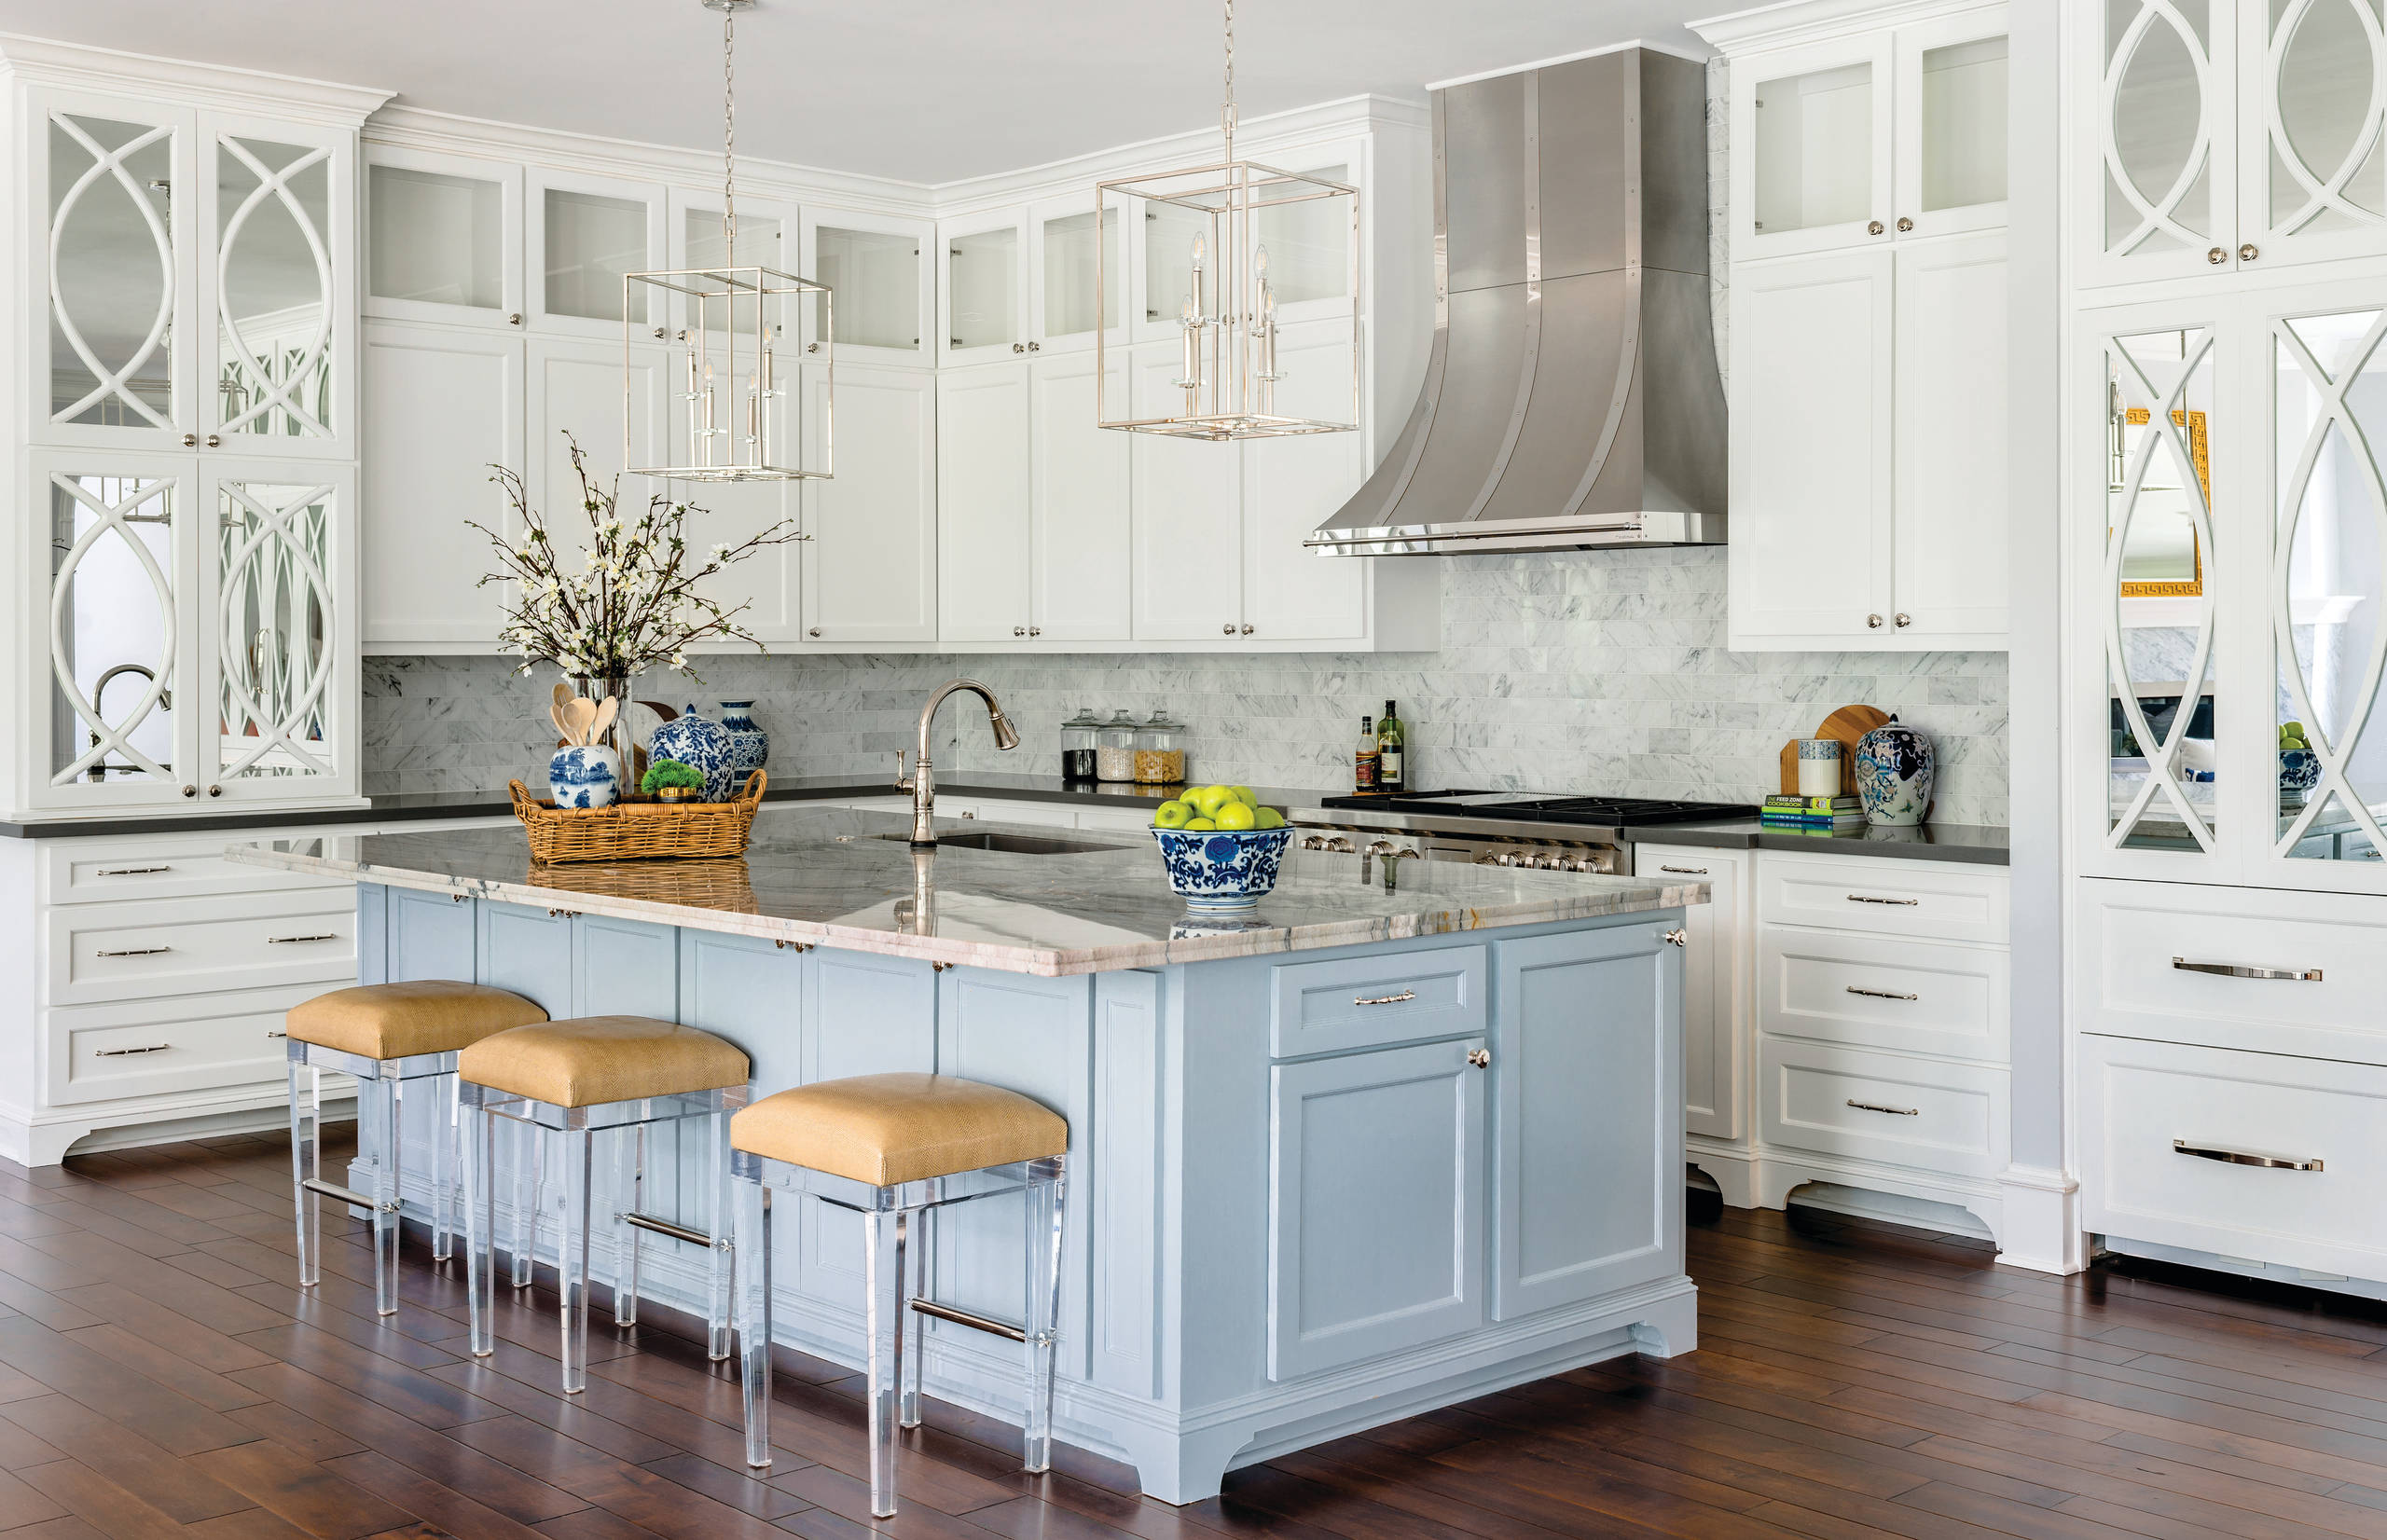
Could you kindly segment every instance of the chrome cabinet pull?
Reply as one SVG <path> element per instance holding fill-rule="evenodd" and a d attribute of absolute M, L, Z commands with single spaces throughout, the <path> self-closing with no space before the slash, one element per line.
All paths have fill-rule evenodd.
<path fill-rule="evenodd" d="M 546 912 L 549 917 L 576 918 L 581 916 L 582 912 L 559 908 L 549 908 Z"/>
<path fill-rule="evenodd" d="M 2324 1161 L 2319 1158 L 2302 1162 L 2225 1148 L 2191 1146 L 2182 1140 L 2174 1139 L 2173 1145 L 2175 1153 L 2211 1161 L 2262 1168 L 2317 1173 L 2324 1172 Z"/>
<path fill-rule="evenodd" d="M 1848 1098 L 1845 1105 L 1851 1108 L 1898 1116 L 1919 1116 L 1919 1109 L 1898 1107 L 1882 1104 L 1875 1104 Z"/>
<path fill-rule="evenodd" d="M 1677 874 L 1692 874 L 1704 875 L 1709 874 L 1709 868 L 1692 868 L 1670 865 L 1661 865 L 1660 870 L 1664 873 Z"/>
<path fill-rule="evenodd" d="M 287 1038 L 286 1030 L 268 1030 L 266 1037 L 269 1039 L 283 1039 Z"/>
<path fill-rule="evenodd" d="M 1469 1050 L 1467 1055 L 1467 1061 L 1471 1066 L 1481 1068 L 1488 1067 L 1491 1061 L 1491 1056 L 1487 1049 L 1480 1049 Z"/>
<path fill-rule="evenodd" d="M 1416 998 L 1414 989 L 1405 989 L 1398 993 L 1381 997 L 1355 997 L 1354 1004 L 1360 1006 L 1376 1006 L 1408 1002 Z"/>
<path fill-rule="evenodd" d="M 173 950 L 169 946 L 155 946 L 151 947 L 98 951 L 93 955 L 97 957 L 107 958 L 142 956 L 165 954 Z"/>
<path fill-rule="evenodd" d="M 1663 933 L 1663 939 L 1665 943 L 1687 949 L 1688 940 L 1687 928 L 1673 928 Z"/>
<path fill-rule="evenodd" d="M 2302 970 L 2214 963 L 2192 962 L 2175 955 L 2171 960 L 2173 969 L 2237 978 L 2303 982 L 2323 982 L 2324 972 L 2319 969 Z"/>
<path fill-rule="evenodd" d="M 158 873 L 172 871 L 171 865 L 158 865 L 96 869 L 95 876 L 109 877 Z"/>
<path fill-rule="evenodd" d="M 1847 993 L 1870 997 L 1913 1002 L 1919 1000 L 1919 995 L 1911 993 L 1900 993 L 1875 989 L 1848 984 L 1845 988 Z"/>
<path fill-rule="evenodd" d="M 1862 895 L 1853 893 L 1846 895 L 1848 901 L 1890 906 L 1918 906 L 1921 901 L 1913 898 L 1892 898 Z"/>
<path fill-rule="evenodd" d="M 135 1056 L 167 1051 L 172 1047 L 172 1043 L 159 1043 L 146 1046 L 95 1051 L 94 1057 Z"/>
<path fill-rule="evenodd" d="M 268 937 L 268 944 L 297 943 L 334 941 L 340 939 L 338 933 L 315 933 L 300 935 Z"/>

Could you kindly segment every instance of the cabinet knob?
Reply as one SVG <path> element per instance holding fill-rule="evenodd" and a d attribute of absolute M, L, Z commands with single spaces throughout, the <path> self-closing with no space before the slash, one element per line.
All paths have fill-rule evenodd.
<path fill-rule="evenodd" d="M 1466 1060 L 1469 1066 L 1479 1068 L 1487 1067 L 1492 1060 L 1488 1050 L 1480 1048 L 1469 1051 Z"/>
<path fill-rule="evenodd" d="M 196 786 L 191 784 L 186 784 L 182 787 L 182 795 L 186 798 L 195 798 L 198 794 L 198 790 Z"/>
<path fill-rule="evenodd" d="M 205 436 L 204 447 L 211 448 L 216 448 L 221 447 L 222 443 L 221 436 L 213 433 Z"/>
<path fill-rule="evenodd" d="M 1015 625 L 1013 633 L 1015 637 L 1024 637 L 1027 633 L 1027 627 Z"/>
<path fill-rule="evenodd" d="M 1897 220 L 1896 227 L 1899 232 L 1904 233 L 1912 231 L 1914 227 L 1914 223 L 1911 217 L 1902 216 Z"/>
<path fill-rule="evenodd" d="M 2253 263 L 2260 257 L 2259 249 L 2252 243 L 2241 244 L 2238 252 L 2239 261 L 2245 263 Z"/>
<path fill-rule="evenodd" d="M 817 341 L 807 344 L 806 351 L 808 353 L 819 353 L 821 344 Z"/>
<path fill-rule="evenodd" d="M 515 326 L 520 326 L 523 323 L 523 315 L 519 312 L 508 312 L 505 317 L 506 323 Z"/>
<path fill-rule="evenodd" d="M 1222 634 L 1233 637 L 1236 632 L 1236 627 L 1232 622 L 1222 626 Z"/>
<path fill-rule="evenodd" d="M 667 336 L 667 328 L 658 326 L 654 328 L 652 334 L 655 339 L 659 340 L 665 339 Z"/>
<path fill-rule="evenodd" d="M 1868 616 L 1867 625 L 1871 628 L 1880 628 L 1884 623 L 1883 617 L 1878 613 L 1872 613 Z"/>
<path fill-rule="evenodd" d="M 1249 635 L 1253 633 L 1255 628 L 1251 624 L 1245 624 L 1240 628 L 1240 633 L 1244 635 Z"/>
<path fill-rule="evenodd" d="M 1032 638 L 1041 637 L 1041 627 L 1032 626 L 1028 627 L 1028 635 Z"/>
<path fill-rule="evenodd" d="M 2207 258 L 2210 265 L 2220 265 L 2228 261 L 2228 254 L 2225 248 L 2217 245 L 2208 250 Z"/>
<path fill-rule="evenodd" d="M 216 798 L 222 796 L 222 787 L 218 784 L 211 784 L 207 789 L 207 795 L 212 798 Z"/>
<path fill-rule="evenodd" d="M 821 629 L 817 626 L 809 628 L 808 633 L 809 636 L 816 639 L 821 637 Z"/>
<path fill-rule="evenodd" d="M 196 447 L 198 444 L 198 434 L 187 433 L 182 435 L 182 445 L 186 447 Z"/>
<path fill-rule="evenodd" d="M 1911 625 L 1912 618 L 1909 613 L 1899 612 L 1894 616 L 1896 627 L 1904 628 Z"/>
<path fill-rule="evenodd" d="M 1021 343 L 1015 342 L 1012 345 L 1014 353 L 1022 353 L 1027 351 L 1025 345 Z"/>
<path fill-rule="evenodd" d="M 1869 234 L 1877 236 L 1884 233 L 1885 227 L 1881 220 L 1873 220 L 1869 222 L 1867 228 Z"/>
<path fill-rule="evenodd" d="M 1687 949 L 1688 940 L 1687 929 L 1677 928 L 1665 931 L 1663 936 L 1663 941 L 1667 944 Z"/>
<path fill-rule="evenodd" d="M 1027 351 L 1033 352 L 1041 351 L 1041 343 L 1032 341 L 1027 345 Z"/>

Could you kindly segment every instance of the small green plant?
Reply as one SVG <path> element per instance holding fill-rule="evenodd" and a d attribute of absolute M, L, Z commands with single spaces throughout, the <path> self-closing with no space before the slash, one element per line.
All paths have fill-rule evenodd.
<path fill-rule="evenodd" d="M 666 758 L 655 761 L 647 769 L 641 782 L 641 792 L 651 795 L 665 788 L 702 789 L 706 781 L 702 772 L 680 761 Z"/>

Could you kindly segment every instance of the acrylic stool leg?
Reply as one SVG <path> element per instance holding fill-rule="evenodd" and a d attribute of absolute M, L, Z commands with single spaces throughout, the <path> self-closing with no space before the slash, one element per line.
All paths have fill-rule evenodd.
<path fill-rule="evenodd" d="M 901 1213 L 881 1212 L 865 1215 L 865 1277 L 869 1464 L 872 1515 L 883 1519 L 895 1516 L 895 1458 L 899 1431 L 899 1398 L 896 1376 L 896 1335 L 901 1324 L 904 1249 Z"/>
<path fill-rule="evenodd" d="M 731 1354 L 731 1313 L 735 1261 L 731 1217 L 733 1183 L 730 1175 L 729 1113 L 714 1111 L 706 1121 L 711 1248 L 709 1259 L 708 1355 L 712 1362 L 725 1361 Z"/>
<path fill-rule="evenodd" d="M 1031 1183 L 1027 1194 L 1028 1228 L 1026 1293 L 1026 1329 L 1027 1409 L 1023 1425 L 1024 1469 L 1033 1473 L 1049 1470 L 1062 1244 L 1062 1179 Z"/>
<path fill-rule="evenodd" d="M 497 1118 L 476 1106 L 463 1111 L 466 1245 L 470 1352 L 476 1356 L 489 1356 L 493 1351 L 495 1144 Z"/>
<path fill-rule="evenodd" d="M 767 1415 L 771 1401 L 771 1286 L 772 1189 L 759 1181 L 739 1181 L 736 1246 L 744 1262 L 738 1273 L 738 1337 L 740 1349 L 747 1464 L 753 1468 L 767 1467 L 772 1462 Z"/>
<path fill-rule="evenodd" d="M 400 1193 L 398 1106 L 399 1083 L 385 1064 L 383 1075 L 359 1083 L 360 1107 L 370 1105 L 373 1171 L 372 1187 L 376 1300 L 377 1313 L 385 1316 L 397 1313 L 397 1258 L 400 1229 Z"/>
<path fill-rule="evenodd" d="M 642 1123 L 624 1127 L 613 1134 L 616 1164 L 614 1181 L 615 1198 L 619 1207 L 614 1230 L 614 1321 L 617 1328 L 634 1327 L 638 1321 L 638 1299 L 642 1231 L 627 1221 L 629 1215 L 642 1212 L 646 1125 Z"/>
<path fill-rule="evenodd" d="M 898 1327 L 901 1366 L 900 1419 L 902 1427 L 916 1427 L 921 1424 L 921 1398 L 924 1375 L 925 1317 L 910 1308 L 908 1298 L 903 1307 Z M 932 1210 L 919 1209 L 906 1215 L 908 1265 L 907 1286 L 909 1299 L 927 1297 L 930 1250 L 928 1240 Z"/>
<path fill-rule="evenodd" d="M 511 1120 L 516 1140 L 514 1232 L 512 1251 L 512 1286 L 518 1290 L 529 1287 L 533 1280 L 539 1211 L 542 1201 L 542 1167 L 545 1145 L 545 1131 L 528 1120 Z"/>
<path fill-rule="evenodd" d="M 288 1068 L 294 1195 L 300 1286 L 313 1287 L 319 1283 L 321 1256 L 321 1217 L 319 1197 L 304 1185 L 309 1178 L 320 1176 L 320 1071 L 301 1062 L 292 1061 Z"/>
<path fill-rule="evenodd" d="M 593 1217 L 594 1133 L 583 1130 L 560 1134 L 564 1192 L 563 1216 L 559 1233 L 559 1282 L 560 1296 L 562 1386 L 566 1395 L 580 1394 L 586 1387 L 590 1242 Z"/>

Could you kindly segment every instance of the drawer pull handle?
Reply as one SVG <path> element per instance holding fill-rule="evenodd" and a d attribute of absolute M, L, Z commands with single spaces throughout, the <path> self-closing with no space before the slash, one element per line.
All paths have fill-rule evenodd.
<path fill-rule="evenodd" d="M 1677 874 L 1690 874 L 1704 875 L 1709 874 L 1709 868 L 1693 868 L 1671 865 L 1661 865 L 1660 870 L 1664 873 Z"/>
<path fill-rule="evenodd" d="M 549 908 L 546 912 L 549 917 L 573 918 L 580 917 L 582 912 L 559 908 Z"/>
<path fill-rule="evenodd" d="M 1892 898 L 1862 895 L 1851 893 L 1846 896 L 1849 901 L 1879 905 L 1902 906 L 1919 906 L 1921 900 L 1913 898 Z"/>
<path fill-rule="evenodd" d="M 131 957 L 159 955 L 172 951 L 169 945 L 140 948 L 97 951 L 94 956 L 101 958 Z"/>
<path fill-rule="evenodd" d="M 288 1036 L 285 1030 L 269 1030 L 265 1036 L 269 1039 L 284 1039 Z"/>
<path fill-rule="evenodd" d="M 172 1046 L 169 1043 L 159 1043 L 154 1045 L 95 1051 L 94 1057 L 135 1056 L 168 1051 Z"/>
<path fill-rule="evenodd" d="M 2319 1173 L 2324 1171 L 2324 1162 L 2318 1158 L 2303 1162 L 2223 1148 L 2190 1146 L 2184 1141 L 2175 1139 L 2173 1146 L 2175 1153 L 2223 1162 L 2264 1168 Z"/>
<path fill-rule="evenodd" d="M 2305 970 L 2272 969 L 2226 964 L 2192 962 L 2176 956 L 2171 959 L 2173 969 L 2246 979 L 2311 982 L 2323 982 L 2323 970 L 2317 969 Z"/>
<path fill-rule="evenodd" d="M 269 937 L 268 943 L 274 944 L 310 942 L 340 940 L 338 933 L 313 933 L 301 935 Z"/>
<path fill-rule="evenodd" d="M 1845 989 L 1849 994 L 1870 997 L 1912 1002 L 1919 1000 L 1919 995 L 1912 993 L 1902 993 L 1874 989 L 1849 984 Z"/>
<path fill-rule="evenodd" d="M 96 869 L 94 875 L 102 877 L 110 877 L 157 873 L 172 871 L 171 865 L 135 866 Z"/>
<path fill-rule="evenodd" d="M 1405 989 L 1398 993 L 1380 997 L 1356 997 L 1353 1004 L 1360 1006 L 1374 1006 L 1404 1003 L 1416 997 L 1414 989 Z"/>
<path fill-rule="evenodd" d="M 1868 1111 L 1900 1116 L 1919 1116 L 1919 1109 L 1899 1107 L 1882 1104 L 1876 1104 L 1848 1099 L 1845 1105 L 1852 1108 Z"/>

